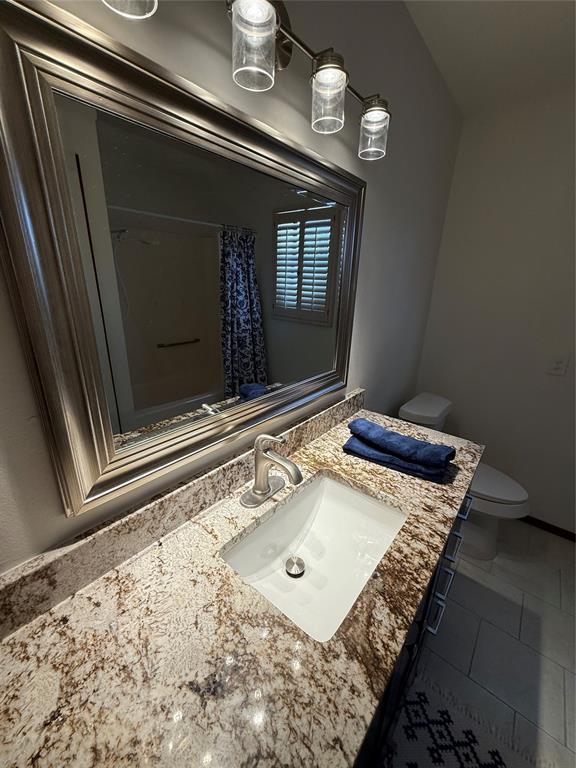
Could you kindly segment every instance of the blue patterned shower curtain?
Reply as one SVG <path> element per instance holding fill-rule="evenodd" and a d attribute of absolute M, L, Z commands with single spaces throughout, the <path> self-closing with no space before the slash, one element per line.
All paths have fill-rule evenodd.
<path fill-rule="evenodd" d="M 220 234 L 220 280 L 221 330 L 225 391 L 225 397 L 238 395 L 240 385 L 250 383 L 267 384 L 267 372 L 261 304 L 255 269 L 255 234 L 249 230 L 241 228 L 225 227 Z"/>

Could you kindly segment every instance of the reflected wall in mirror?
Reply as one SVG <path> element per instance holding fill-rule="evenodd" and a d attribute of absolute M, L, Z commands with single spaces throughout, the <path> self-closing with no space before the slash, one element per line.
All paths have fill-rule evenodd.
<path fill-rule="evenodd" d="M 116 450 L 266 394 L 282 387 L 335 369 L 339 283 L 348 208 L 310 190 L 62 95 L 55 95 L 59 127 L 98 352 Z"/>

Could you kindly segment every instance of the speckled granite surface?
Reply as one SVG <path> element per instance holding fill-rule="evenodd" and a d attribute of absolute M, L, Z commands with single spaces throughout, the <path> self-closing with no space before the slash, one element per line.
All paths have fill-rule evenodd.
<path fill-rule="evenodd" d="M 131 431 L 114 435 L 114 446 L 116 451 L 130 447 L 149 437 L 168 432 L 176 427 L 182 426 L 183 422 L 190 422 L 200 420 L 206 418 L 207 414 L 206 410 L 199 408 L 198 409 L 174 416 L 170 418 L 155 422 Z M 230 398 L 212 403 L 208 403 L 211 407 L 215 407 L 219 412 L 225 411 L 231 407 L 240 403 L 240 396 L 235 396 Z M 282 383 L 277 382 L 267 386 L 267 393 L 271 392 L 283 386 Z"/>
<path fill-rule="evenodd" d="M 111 523 L 104 524 L 80 536 L 73 542 L 42 554 L 0 576 L 0 639 L 55 605 L 112 568 L 126 560 L 248 481 L 253 473 L 253 451 L 250 450 L 195 477 L 188 482 L 142 506 Z M 284 451 L 291 453 L 313 440 L 340 421 L 352 415 L 363 405 L 364 391 L 360 389 L 351 392 L 342 400 L 301 421 L 283 433 L 285 440 Z"/>
<path fill-rule="evenodd" d="M 237 503 L 241 489 L 188 522 L 5 639 L 0 646 L 0 765 L 5 766 L 118 766 L 137 765 L 212 766 L 314 766 L 336 768 L 352 764 L 482 452 L 480 446 L 385 417 L 361 413 L 401 432 L 455 445 L 458 472 L 452 484 L 439 487 L 345 455 L 340 448 L 348 434 L 346 420 L 293 454 L 307 478 L 320 470 L 405 510 L 409 517 L 340 628 L 328 643 L 316 643 L 243 581 L 220 557 L 220 550 L 266 516 L 290 494 L 287 488 L 257 510 L 246 510 Z"/>

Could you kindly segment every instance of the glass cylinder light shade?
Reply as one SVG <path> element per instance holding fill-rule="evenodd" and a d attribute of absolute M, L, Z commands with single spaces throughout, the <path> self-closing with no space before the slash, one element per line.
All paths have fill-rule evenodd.
<path fill-rule="evenodd" d="M 364 107 L 361 122 L 358 155 L 362 160 L 376 160 L 385 157 L 390 117 L 389 109 L 387 101 L 379 97 L 373 97 L 364 101 Z"/>
<path fill-rule="evenodd" d="M 158 0 L 101 0 L 109 9 L 126 18 L 135 20 L 148 18 L 154 14 L 158 7 Z"/>
<path fill-rule="evenodd" d="M 344 112 L 345 96 L 348 77 L 343 65 L 343 58 L 332 52 L 326 52 L 325 54 L 321 54 L 315 62 L 312 80 L 312 127 L 314 131 L 325 134 L 334 133 L 342 129 L 344 124 Z"/>
<path fill-rule="evenodd" d="M 274 86 L 276 46 L 276 31 L 277 25 L 276 12 L 269 0 L 234 0 L 232 7 L 233 47 L 233 79 L 240 87 L 253 91 L 266 91 Z"/>

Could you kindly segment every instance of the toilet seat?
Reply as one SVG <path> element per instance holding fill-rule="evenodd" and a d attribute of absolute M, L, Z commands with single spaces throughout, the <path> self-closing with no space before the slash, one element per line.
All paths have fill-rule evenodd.
<path fill-rule="evenodd" d="M 483 463 L 480 463 L 472 480 L 470 491 L 473 498 L 472 508 L 477 511 L 497 517 L 514 518 L 525 517 L 528 513 L 528 493 L 517 481 L 492 467 Z"/>

